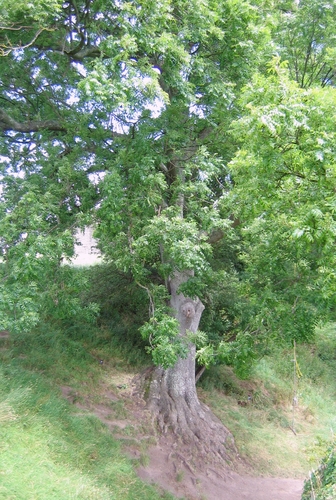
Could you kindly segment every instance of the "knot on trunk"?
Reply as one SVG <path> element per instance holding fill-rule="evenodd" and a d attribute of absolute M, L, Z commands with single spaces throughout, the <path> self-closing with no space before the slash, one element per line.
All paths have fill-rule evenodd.
<path fill-rule="evenodd" d="M 180 308 L 180 312 L 184 317 L 185 321 L 190 321 L 194 318 L 195 314 L 195 306 L 193 302 L 189 299 L 187 299 L 181 304 Z"/>

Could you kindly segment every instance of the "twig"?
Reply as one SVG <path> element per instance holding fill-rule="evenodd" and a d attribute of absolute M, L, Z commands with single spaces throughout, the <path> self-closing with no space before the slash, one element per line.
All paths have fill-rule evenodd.
<path fill-rule="evenodd" d="M 312 480 L 312 474 L 311 472 L 309 473 L 311 488 L 312 500 L 316 500 L 315 491 L 314 493 L 314 488 Z"/>
<path fill-rule="evenodd" d="M 138 286 L 146 291 L 148 295 L 150 304 L 149 305 L 149 315 L 150 317 L 154 317 L 155 313 L 155 306 L 153 297 L 148 287 L 147 287 L 143 285 L 138 282 L 135 283 L 138 285 Z"/>
<path fill-rule="evenodd" d="M 29 43 L 25 45 L 21 45 L 14 47 L 0 46 L 0 56 L 5 56 L 9 55 L 11 51 L 22 49 L 28 48 L 28 47 L 32 46 L 39 36 L 43 31 L 52 31 L 51 29 L 45 28 L 40 28 L 37 32 L 33 38 Z"/>
<path fill-rule="evenodd" d="M 292 432 L 296 435 L 295 426 L 295 407 L 297 403 L 297 375 L 296 370 L 297 370 L 296 349 L 296 343 L 294 339 L 294 345 L 293 350 L 294 348 L 294 352 L 293 367 L 294 365 L 293 374 L 293 405 L 292 420 L 292 424 L 291 428 Z"/>

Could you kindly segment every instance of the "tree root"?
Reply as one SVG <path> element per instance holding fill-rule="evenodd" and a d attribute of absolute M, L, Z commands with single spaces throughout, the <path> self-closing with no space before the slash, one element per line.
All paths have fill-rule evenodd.
<path fill-rule="evenodd" d="M 197 469 L 206 467 L 212 464 L 226 468 L 238 459 L 238 454 L 232 434 L 212 412 L 207 406 L 199 402 L 196 392 L 186 392 L 185 397 L 175 394 L 168 390 L 162 377 L 154 377 L 158 370 L 154 369 L 146 372 L 143 377 L 138 378 L 136 385 L 145 397 L 147 402 L 147 406 L 151 411 L 153 422 L 162 437 L 170 438 L 175 448 L 179 445 L 179 450 L 183 449 L 184 455 L 176 451 L 171 453 L 177 458 L 189 469 L 192 474 L 196 473 Z"/>

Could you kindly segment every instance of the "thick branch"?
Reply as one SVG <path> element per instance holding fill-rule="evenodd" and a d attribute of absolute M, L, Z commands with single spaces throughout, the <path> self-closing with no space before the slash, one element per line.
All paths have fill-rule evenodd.
<path fill-rule="evenodd" d="M 209 234 L 207 242 L 210 244 L 213 244 L 219 241 L 224 238 L 224 232 L 220 229 L 216 230 L 215 230 L 210 234 Z"/>
<path fill-rule="evenodd" d="M 84 45 L 82 41 L 73 49 L 71 50 L 66 50 L 63 43 L 57 43 L 48 45 L 44 44 L 35 43 L 34 47 L 42 51 L 49 51 L 58 53 L 66 56 L 73 61 L 82 61 L 87 58 L 95 58 L 104 57 L 101 50 L 97 46 L 92 46 Z"/>
<path fill-rule="evenodd" d="M 101 56 L 101 50 L 96 47 L 84 47 L 79 50 L 70 51 L 68 52 L 64 51 L 65 54 L 73 60 L 76 61 L 81 61 L 85 59 L 86 58 L 97 58 Z"/>
<path fill-rule="evenodd" d="M 67 130 L 64 126 L 60 121 L 54 120 L 35 120 L 24 122 L 19 122 L 14 119 L 7 114 L 4 110 L 0 109 L 0 130 L 5 131 L 14 131 L 18 132 L 27 133 L 43 130 L 60 131 L 64 132 Z"/>
<path fill-rule="evenodd" d="M 212 231 L 212 232 L 208 234 L 207 243 L 211 244 L 215 244 L 216 243 L 225 237 L 225 232 L 221 229 L 217 229 Z M 241 224 L 241 220 L 232 215 L 228 218 L 232 221 L 232 223 L 231 227 L 235 228 Z"/>

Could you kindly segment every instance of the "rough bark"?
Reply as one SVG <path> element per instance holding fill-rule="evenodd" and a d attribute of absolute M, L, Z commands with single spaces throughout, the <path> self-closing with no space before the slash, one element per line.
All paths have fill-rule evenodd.
<path fill-rule="evenodd" d="M 192 461 L 194 466 L 201 460 L 209 463 L 213 461 L 231 462 L 237 455 L 232 436 L 220 421 L 213 414 L 208 407 L 200 402 L 197 395 L 195 381 L 195 346 L 190 343 L 188 356 L 184 359 L 179 359 L 173 368 L 166 369 L 156 367 L 146 372 L 142 381 L 142 388 L 146 398 L 148 407 L 151 411 L 161 434 L 173 434 L 174 438 L 182 441 L 184 446 L 188 446 L 189 452 L 188 462 Z M 193 300 L 178 292 L 178 287 L 190 277 L 190 272 L 178 272 L 170 282 L 171 297 L 170 304 L 173 311 L 180 324 L 180 335 L 185 336 L 187 331 L 196 332 L 198 328 L 204 306 L 199 299 Z"/>

